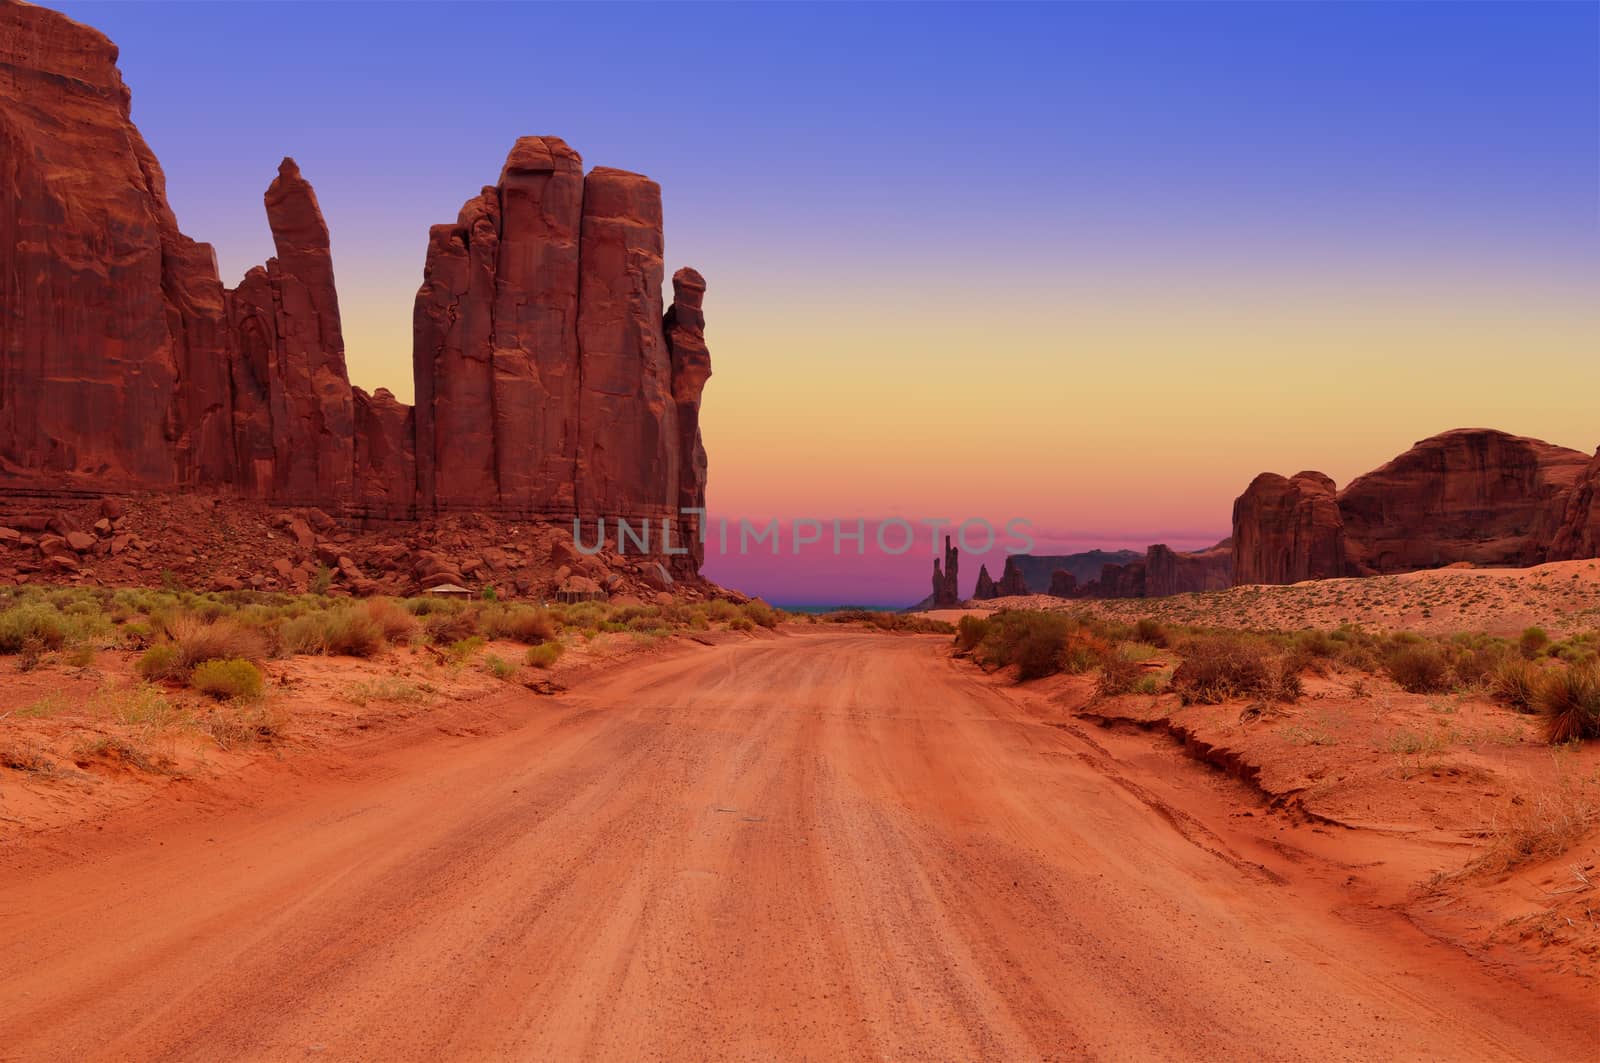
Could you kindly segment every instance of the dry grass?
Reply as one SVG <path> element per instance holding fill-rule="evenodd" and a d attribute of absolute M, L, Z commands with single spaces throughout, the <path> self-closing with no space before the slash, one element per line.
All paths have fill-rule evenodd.
<path fill-rule="evenodd" d="M 187 678 L 197 664 L 210 660 L 234 658 L 259 661 L 266 655 L 267 645 L 261 632 L 230 618 L 206 620 L 187 613 L 171 619 L 166 626 L 167 637 L 177 650 L 169 676 L 175 678 Z"/>
<path fill-rule="evenodd" d="M 1548 672 L 1539 682 L 1534 695 L 1535 707 L 1544 716 L 1547 740 L 1553 744 L 1577 740 L 1600 738 L 1600 666 L 1591 664 L 1573 665 Z"/>
<path fill-rule="evenodd" d="M 1275 658 L 1267 644 L 1257 639 L 1239 635 L 1207 635 L 1185 641 L 1177 648 L 1183 660 L 1173 674 L 1171 686 L 1186 704 L 1218 704 L 1234 698 L 1261 698 L 1289 702 L 1297 700 L 1302 692 L 1299 676 L 1285 661 Z"/>
<path fill-rule="evenodd" d="M 1502 875 L 1522 865 L 1553 859 L 1565 853 L 1600 825 L 1600 802 L 1568 777 L 1560 777 L 1552 784 L 1532 792 L 1513 796 L 1491 823 L 1484 851 L 1462 869 L 1461 875 Z"/>
<path fill-rule="evenodd" d="M 383 702 L 409 704 L 424 702 L 437 691 L 431 684 L 390 677 L 363 681 L 351 684 L 342 695 L 348 701 L 362 707 L 370 702 Z"/>

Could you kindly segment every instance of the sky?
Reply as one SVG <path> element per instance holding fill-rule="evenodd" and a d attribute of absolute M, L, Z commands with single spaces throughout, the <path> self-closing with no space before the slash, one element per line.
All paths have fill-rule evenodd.
<path fill-rule="evenodd" d="M 559 134 L 593 164 L 645 172 L 664 186 L 667 273 L 688 264 L 703 272 L 714 374 L 703 400 L 711 511 L 731 521 L 868 520 L 902 519 L 925 531 L 905 555 L 832 556 L 831 546 L 708 556 L 708 576 L 776 601 L 908 604 L 927 593 L 933 535 L 921 520 L 1029 521 L 1037 552 L 1213 543 L 1228 534 L 1232 502 L 1257 472 L 1321 469 L 1342 484 L 1439 430 L 1486 425 L 1592 452 L 1600 437 L 1600 5 L 1583 3 L 779 4 L 652 5 L 74 2 L 52 5 L 117 41 L 136 122 L 162 162 L 182 229 L 215 245 L 225 284 L 273 253 L 260 196 L 286 154 L 314 185 L 330 228 L 352 382 L 410 398 L 411 310 L 430 224 L 447 221 L 498 169 L 517 135 Z M 998 576 L 1001 550 L 962 560 L 964 594 L 983 559 Z"/>

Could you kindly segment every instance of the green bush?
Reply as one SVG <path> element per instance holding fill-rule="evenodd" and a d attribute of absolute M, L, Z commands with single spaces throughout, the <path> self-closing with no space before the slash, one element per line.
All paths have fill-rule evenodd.
<path fill-rule="evenodd" d="M 69 620 L 53 607 L 40 603 L 24 603 L 0 611 L 0 654 L 18 654 L 30 643 L 48 650 L 58 649 L 66 641 L 69 630 Z"/>
<path fill-rule="evenodd" d="M 987 665 L 1001 668 L 1016 664 L 1020 680 L 1039 678 L 1060 671 L 1070 623 L 1062 614 L 1032 610 L 1004 610 L 990 616 L 988 632 L 977 647 L 977 657 Z"/>
<path fill-rule="evenodd" d="M 761 599 L 754 599 L 743 606 L 743 610 L 745 617 L 755 624 L 768 629 L 775 628 L 782 618 L 781 614 Z"/>
<path fill-rule="evenodd" d="M 1164 624 L 1152 618 L 1146 617 L 1138 620 L 1135 626 L 1135 640 L 1157 647 L 1166 647 L 1168 643 L 1168 634 Z"/>
<path fill-rule="evenodd" d="M 255 697 L 261 694 L 263 686 L 263 678 L 258 668 L 249 661 L 240 659 L 214 659 L 201 662 L 194 667 L 190 679 L 190 684 L 195 690 L 217 699 L 234 699 Z"/>
<path fill-rule="evenodd" d="M 308 613 L 288 620 L 280 627 L 280 636 L 284 646 L 289 652 L 298 654 L 370 657 L 382 651 L 386 645 L 383 623 L 362 606 L 346 604 L 319 612 Z"/>
<path fill-rule="evenodd" d="M 179 677 L 182 671 L 181 655 L 177 646 L 170 643 L 162 643 L 151 647 L 142 654 L 135 665 L 135 671 L 143 678 L 149 680 L 159 680 Z"/>
<path fill-rule="evenodd" d="M 516 666 L 498 655 L 490 654 L 484 656 L 484 667 L 492 676 L 504 680 L 509 679 L 516 673 Z"/>
<path fill-rule="evenodd" d="M 1540 627 L 1535 626 L 1527 628 L 1523 631 L 1518 641 L 1518 647 L 1524 658 L 1531 660 L 1537 658 L 1550 643 L 1549 635 Z"/>
<path fill-rule="evenodd" d="M 984 640 L 990 629 L 989 622 L 983 617 L 968 615 L 960 618 L 957 625 L 955 644 L 958 653 L 969 653 Z"/>
<path fill-rule="evenodd" d="M 525 656 L 525 660 L 528 665 L 541 669 L 548 669 L 559 659 L 563 651 L 563 645 L 558 642 L 546 642 L 529 648 Z"/>
<path fill-rule="evenodd" d="M 1441 693 L 1451 688 L 1451 667 L 1443 651 L 1437 644 L 1424 641 L 1403 643 L 1389 653 L 1384 667 L 1392 679 L 1406 691 L 1414 693 Z"/>

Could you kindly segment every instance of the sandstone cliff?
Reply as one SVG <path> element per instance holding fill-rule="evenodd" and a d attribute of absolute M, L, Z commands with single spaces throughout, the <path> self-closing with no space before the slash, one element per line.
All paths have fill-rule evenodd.
<path fill-rule="evenodd" d="M 196 490 L 322 510 L 346 519 L 412 520 L 460 510 L 535 521 L 625 517 L 654 519 L 651 552 L 665 553 L 658 519 L 705 506 L 706 465 L 698 411 L 711 366 L 704 336 L 704 278 L 688 268 L 674 275 L 674 305 L 664 308 L 661 189 L 644 176 L 602 167 L 585 174 L 580 156 L 557 137 L 524 137 L 515 142 L 497 181 L 468 200 L 454 223 L 431 229 L 415 308 L 412 360 L 417 406 L 408 408 L 382 388 L 370 394 L 349 384 L 329 231 L 311 185 L 287 157 L 263 197 L 276 255 L 225 290 L 209 247 L 182 235 L 166 199 L 163 172 L 130 120 L 129 93 L 116 67 L 117 49 L 101 34 L 44 8 L 0 0 L 0 158 L 7 184 L 0 229 L 0 489 L 46 496 Z M 672 566 L 680 576 L 696 573 L 702 556 L 693 521 L 674 530 Z"/>
<path fill-rule="evenodd" d="M 1488 429 L 1457 429 L 1422 440 L 1400 456 L 1337 491 L 1332 480 L 1320 473 L 1302 473 L 1289 480 L 1268 472 L 1257 477 L 1235 503 L 1233 556 L 1235 583 L 1291 583 L 1309 579 L 1396 573 L 1463 563 L 1488 566 L 1527 566 L 1547 561 L 1597 556 L 1593 494 L 1597 459 L 1564 447 Z"/>

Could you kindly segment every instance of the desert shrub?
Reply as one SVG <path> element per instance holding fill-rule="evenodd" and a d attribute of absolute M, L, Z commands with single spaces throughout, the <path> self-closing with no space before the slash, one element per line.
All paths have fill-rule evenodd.
<path fill-rule="evenodd" d="M 176 678 L 182 673 L 181 654 L 176 644 L 162 643 L 151 647 L 142 654 L 135 665 L 135 670 L 138 675 L 147 680 L 158 680 Z"/>
<path fill-rule="evenodd" d="M 1483 686 L 1492 684 L 1494 677 L 1512 655 L 1506 643 L 1501 640 L 1479 636 L 1461 635 L 1452 640 L 1446 651 L 1451 670 L 1460 686 Z"/>
<path fill-rule="evenodd" d="M 727 623 L 730 630 L 739 631 L 749 631 L 754 630 L 756 626 L 754 622 L 745 616 L 740 615 L 735 617 Z M 611 630 L 607 625 L 601 624 L 601 630 Z"/>
<path fill-rule="evenodd" d="M 427 615 L 424 621 L 424 627 L 428 637 L 433 643 L 449 645 L 479 634 L 478 617 L 476 611 L 464 607 L 448 611 L 433 612 Z"/>
<path fill-rule="evenodd" d="M 1106 696 L 1114 696 L 1135 692 L 1137 686 L 1145 674 L 1142 665 L 1130 655 L 1118 652 L 1107 655 L 1103 660 L 1096 686 L 1097 693 Z"/>
<path fill-rule="evenodd" d="M 398 645 L 409 644 L 420 630 L 420 622 L 405 608 L 388 598 L 375 598 L 367 601 L 364 606 L 367 615 L 379 629 L 385 642 Z"/>
<path fill-rule="evenodd" d="M 1291 639 L 1291 649 L 1307 658 L 1330 658 L 1336 656 L 1341 644 L 1328 632 L 1317 629 L 1307 629 L 1295 633 Z"/>
<path fill-rule="evenodd" d="M 1406 691 L 1414 693 L 1438 693 L 1450 689 L 1451 671 L 1450 664 L 1443 650 L 1436 644 L 1424 641 L 1401 643 L 1390 652 L 1384 663 L 1385 669 L 1393 680 Z"/>
<path fill-rule="evenodd" d="M 1491 674 L 1488 683 L 1491 696 L 1497 701 L 1523 713 L 1535 712 L 1535 704 L 1542 671 L 1530 661 L 1510 659 L 1501 662 Z"/>
<path fill-rule="evenodd" d="M 781 619 L 781 614 L 761 599 L 754 599 L 743 606 L 744 615 L 753 623 L 764 628 L 775 628 Z"/>
<path fill-rule="evenodd" d="M 1600 665 L 1575 665 L 1550 670 L 1540 681 L 1535 692 L 1535 704 L 1545 721 L 1547 740 L 1554 745 L 1574 740 L 1600 738 Z"/>
<path fill-rule="evenodd" d="M 447 648 L 446 652 L 455 663 L 463 663 L 477 654 L 485 644 L 485 639 L 477 634 L 453 642 Z"/>
<path fill-rule="evenodd" d="M 1168 635 L 1166 627 L 1159 621 L 1153 618 L 1145 617 L 1138 620 L 1135 625 L 1134 634 L 1136 640 L 1156 647 L 1166 647 L 1168 643 Z"/>
<path fill-rule="evenodd" d="M 330 589 L 334 573 L 332 569 L 326 565 L 320 565 L 310 582 L 309 587 L 312 593 L 318 595 L 325 595 Z"/>
<path fill-rule="evenodd" d="M 1113 647 L 1108 641 L 1091 631 L 1083 628 L 1074 628 L 1068 631 L 1060 660 L 1062 670 L 1070 674 L 1081 674 L 1099 667 L 1112 655 Z"/>
<path fill-rule="evenodd" d="M 559 659 L 563 651 L 562 643 L 552 641 L 530 647 L 525 656 L 525 662 L 532 667 L 543 669 L 548 669 Z"/>
<path fill-rule="evenodd" d="M 362 606 L 342 605 L 325 611 L 308 613 L 288 620 L 280 627 L 280 637 L 286 651 L 297 654 L 369 657 L 382 651 L 386 644 L 383 625 Z"/>
<path fill-rule="evenodd" d="M 206 660 L 196 665 L 191 673 L 190 684 L 197 691 L 220 700 L 256 697 L 262 692 L 263 680 L 260 670 L 249 661 L 235 658 Z"/>
<path fill-rule="evenodd" d="M 331 655 L 359 657 L 370 657 L 382 651 L 386 645 L 382 623 L 363 608 L 355 606 L 344 606 L 326 611 L 322 616 L 324 633 L 324 652 Z"/>
<path fill-rule="evenodd" d="M 504 639 L 534 645 L 553 639 L 557 633 L 556 623 L 546 610 L 526 605 L 514 605 L 486 610 L 481 621 L 481 629 L 489 638 Z"/>
<path fill-rule="evenodd" d="M 707 612 L 709 619 L 715 622 L 728 623 L 741 616 L 740 608 L 732 602 L 725 599 L 715 599 L 707 604 Z"/>
<path fill-rule="evenodd" d="M 484 668 L 496 678 L 504 680 L 510 679 L 516 673 L 516 665 L 495 654 L 486 654 L 483 660 Z"/>
<path fill-rule="evenodd" d="M 1524 658 L 1531 660 L 1537 658 L 1550 643 L 1550 639 L 1546 631 L 1539 627 L 1533 626 L 1524 630 L 1518 640 L 1518 648 Z"/>
<path fill-rule="evenodd" d="M 1062 614 L 1028 610 L 1006 610 L 990 616 L 988 632 L 979 645 L 978 655 L 985 664 L 995 667 L 1017 666 L 1019 679 L 1025 680 L 1042 677 L 1059 671 L 1070 623 Z"/>
<path fill-rule="evenodd" d="M 1179 694 L 1185 704 L 1218 704 L 1231 698 L 1262 697 L 1286 701 L 1296 701 L 1302 692 L 1299 676 L 1281 660 L 1275 660 L 1263 641 L 1240 635 L 1211 635 L 1192 639 L 1179 648 L 1184 659 L 1172 676 L 1170 687 Z"/>
<path fill-rule="evenodd" d="M 49 650 L 58 649 L 67 639 L 70 621 L 53 607 L 42 603 L 24 603 L 0 611 L 0 654 L 19 654 L 30 640 Z"/>
<path fill-rule="evenodd" d="M 988 634 L 990 625 L 984 617 L 968 615 L 961 617 L 958 621 L 954 644 L 958 653 L 970 653 Z"/>
<path fill-rule="evenodd" d="M 266 654 L 266 645 L 262 633 L 226 618 L 207 621 L 190 614 L 180 614 L 167 625 L 167 633 L 169 641 L 177 647 L 178 655 L 174 676 L 181 678 L 188 675 L 196 665 L 206 660 L 236 658 L 257 660 Z"/>

